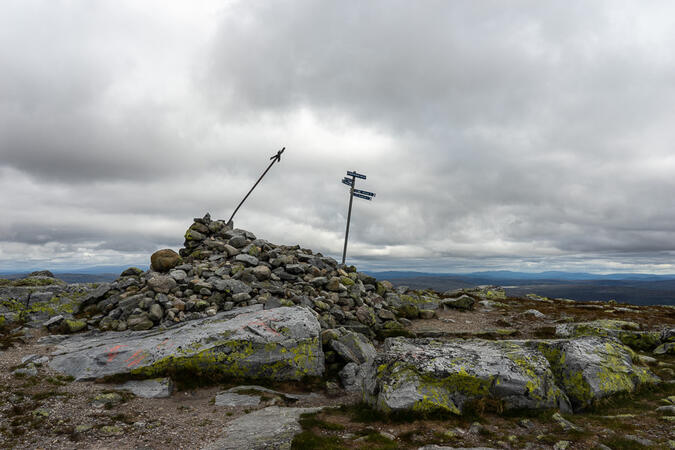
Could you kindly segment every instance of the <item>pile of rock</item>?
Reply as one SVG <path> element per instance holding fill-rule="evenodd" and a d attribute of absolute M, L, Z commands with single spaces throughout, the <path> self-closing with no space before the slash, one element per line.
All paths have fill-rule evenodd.
<path fill-rule="evenodd" d="M 89 319 L 89 324 L 104 331 L 145 330 L 158 325 L 168 326 L 177 323 L 212 316 L 218 312 L 249 305 L 263 304 L 265 309 L 283 306 L 303 306 L 314 312 L 323 330 L 340 326 L 381 338 L 404 334 L 408 319 L 433 316 L 434 310 L 446 304 L 450 307 L 472 308 L 473 298 L 463 298 L 457 302 L 442 298 L 433 292 L 415 293 L 404 288 L 395 289 L 388 281 L 379 282 L 371 276 L 357 272 L 354 267 L 340 267 L 335 259 L 295 246 L 275 245 L 245 230 L 233 228 L 221 220 L 212 220 L 208 214 L 202 218 L 196 218 L 185 234 L 185 244 L 178 254 L 170 250 L 161 250 L 152 255 L 150 271 L 146 272 L 133 268 L 128 269 L 113 283 L 102 285 L 82 302 L 78 312 Z"/>

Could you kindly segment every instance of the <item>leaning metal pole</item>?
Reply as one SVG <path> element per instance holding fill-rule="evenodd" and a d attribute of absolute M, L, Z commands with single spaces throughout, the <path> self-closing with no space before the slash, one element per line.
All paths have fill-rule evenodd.
<path fill-rule="evenodd" d="M 347 247 L 351 216 L 354 193 L 355 177 L 352 177 L 352 182 L 350 190 L 350 199 L 349 204 L 347 221 L 345 237 L 343 252 L 341 265 L 345 265 Z"/>
<path fill-rule="evenodd" d="M 281 156 L 285 149 L 284 147 L 269 159 L 273 161 L 270 164 L 246 195 L 236 208 L 227 223 L 230 226 L 234 217 L 237 212 L 255 188 L 271 168 L 275 162 L 280 162 Z"/>

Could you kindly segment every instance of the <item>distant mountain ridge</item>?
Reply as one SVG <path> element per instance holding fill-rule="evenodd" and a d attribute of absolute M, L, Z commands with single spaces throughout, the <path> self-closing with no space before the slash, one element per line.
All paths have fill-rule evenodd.
<path fill-rule="evenodd" d="M 675 274 L 657 275 L 659 274 L 626 273 L 596 274 L 581 272 L 548 271 L 532 273 L 528 272 L 520 272 L 504 270 L 497 271 L 485 271 L 465 273 L 439 273 L 408 271 L 364 271 L 375 277 L 384 279 L 388 278 L 395 279 L 399 279 L 423 277 L 474 278 L 485 279 L 508 280 L 562 280 L 569 281 L 596 280 L 639 280 L 643 281 L 658 280 L 675 280 Z"/>
<path fill-rule="evenodd" d="M 478 285 L 494 284 L 504 287 L 509 296 L 522 296 L 531 293 L 553 298 L 566 298 L 583 301 L 597 300 L 606 301 L 612 299 L 622 303 L 628 303 L 640 305 L 675 305 L 675 275 L 662 275 L 631 273 L 602 275 L 598 274 L 562 272 L 553 271 L 534 273 L 503 271 L 489 271 L 460 274 L 443 274 L 407 271 L 384 271 L 380 272 L 366 272 L 378 279 L 386 279 L 399 286 L 405 285 L 415 289 L 429 288 L 441 292 L 448 290 L 472 287 Z"/>

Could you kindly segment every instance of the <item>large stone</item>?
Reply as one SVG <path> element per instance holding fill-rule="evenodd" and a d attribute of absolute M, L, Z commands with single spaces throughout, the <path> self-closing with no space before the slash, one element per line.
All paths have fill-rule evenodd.
<path fill-rule="evenodd" d="M 639 331 L 639 325 L 634 322 L 606 319 L 602 319 L 589 322 L 565 323 L 557 325 L 556 330 L 556 336 L 565 338 L 572 337 L 592 336 L 609 337 L 613 337 L 635 350 L 651 350 L 658 346 L 661 341 L 661 333 L 657 332 Z"/>
<path fill-rule="evenodd" d="M 367 337 L 360 333 L 348 331 L 343 328 L 339 330 L 339 336 L 332 339 L 330 342 L 331 347 L 348 362 L 353 362 L 358 364 L 362 364 L 368 361 L 372 361 L 376 355 L 376 349 Z"/>
<path fill-rule="evenodd" d="M 167 330 L 153 330 L 141 332 L 126 331 L 117 333 L 91 333 L 76 335 L 61 342 L 50 364 L 52 369 L 68 374 L 79 380 L 95 379 L 114 375 L 127 374 L 152 378 L 176 372 L 256 379 L 281 380 L 298 380 L 306 376 L 320 376 L 324 370 L 324 360 L 319 338 L 320 326 L 313 314 L 303 307 L 282 307 L 270 310 L 245 313 L 237 315 L 235 310 L 221 313 L 206 319 L 195 320 Z"/>
<path fill-rule="evenodd" d="M 181 258 L 178 253 L 173 250 L 169 249 L 163 249 L 157 251 L 151 255 L 151 266 L 152 270 L 159 272 L 167 272 L 175 267 L 181 263 Z"/>
<path fill-rule="evenodd" d="M 419 411 L 442 410 L 460 414 L 465 403 L 470 400 L 493 398 L 501 400 L 506 408 L 558 408 L 564 411 L 571 411 L 567 396 L 557 387 L 548 362 L 542 354 L 516 341 L 456 340 L 443 342 L 426 339 L 389 338 L 385 342 L 384 352 L 380 353 L 370 367 L 370 372 L 364 379 L 364 393 L 368 402 L 383 411 L 402 410 L 414 410 Z"/>
<path fill-rule="evenodd" d="M 633 364 L 633 352 L 626 346 L 612 338 L 598 337 L 581 337 L 583 338 L 540 341 L 533 341 L 528 344 L 543 353 L 549 361 L 557 383 L 566 393 L 575 410 L 582 409 L 590 405 L 599 399 L 618 393 L 631 393 L 641 385 L 658 383 L 659 379 L 647 369 Z"/>
<path fill-rule="evenodd" d="M 286 408 L 271 406 L 264 409 L 256 411 L 234 419 L 226 425 L 222 438 L 204 447 L 203 450 L 238 450 L 245 449 L 249 450 L 290 449 L 293 438 L 303 430 L 298 421 L 302 414 L 318 412 L 323 408 Z"/>
<path fill-rule="evenodd" d="M 442 301 L 443 306 L 446 307 L 463 310 L 469 310 L 473 309 L 475 301 L 471 296 L 467 295 L 462 295 L 457 298 L 447 298 Z"/>

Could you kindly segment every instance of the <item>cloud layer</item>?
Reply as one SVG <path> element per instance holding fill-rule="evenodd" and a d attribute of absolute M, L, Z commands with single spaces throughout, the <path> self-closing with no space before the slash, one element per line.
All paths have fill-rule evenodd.
<path fill-rule="evenodd" d="M 356 201 L 349 253 L 363 267 L 450 271 L 493 269 L 675 272 L 675 154 L 672 150 L 675 94 L 675 9 L 670 2 L 653 2 L 648 9 L 638 2 L 514 2 L 506 9 L 501 2 L 301 1 L 199 3 L 199 8 L 179 2 L 89 2 L 9 1 L 0 21 L 0 206 L 0 269 L 146 262 L 149 253 L 164 246 L 179 247 L 191 218 L 205 212 L 225 219 L 280 146 L 289 150 L 236 217 L 236 224 L 276 243 L 299 244 L 337 257 L 341 251 L 348 196 L 339 181 L 347 169 L 368 174 L 361 187 L 378 193 L 372 204 Z"/>

